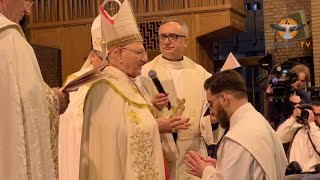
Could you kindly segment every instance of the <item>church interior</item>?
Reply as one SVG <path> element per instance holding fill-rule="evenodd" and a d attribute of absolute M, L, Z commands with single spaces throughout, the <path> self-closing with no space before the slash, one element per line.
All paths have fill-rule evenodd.
<path fill-rule="evenodd" d="M 318 0 L 205 0 L 130 0 L 141 34 L 144 39 L 143 43 L 148 53 L 148 59 L 151 60 L 160 53 L 159 49 L 158 28 L 165 19 L 173 18 L 185 21 L 189 27 L 189 44 L 184 54 L 202 66 L 209 72 L 213 73 L 219 71 L 231 51 L 242 66 L 241 71 L 246 80 L 250 101 L 260 112 L 264 112 L 264 100 L 263 89 L 259 77 L 264 77 L 268 75 L 268 67 L 276 65 L 287 64 L 292 61 L 298 61 L 308 66 L 311 71 L 311 79 L 310 86 L 320 87 L 320 4 Z M 92 48 L 90 29 L 94 18 L 99 14 L 98 9 L 103 0 L 35 0 L 32 9 L 32 14 L 20 22 L 28 41 L 34 49 L 45 82 L 52 87 L 61 87 L 68 75 L 79 70 L 86 59 Z M 289 40 L 284 38 L 269 24 L 280 24 L 283 19 L 288 17 L 294 19 L 300 24 L 304 24 L 303 28 L 299 30 L 297 35 Z M 111 11 L 117 12 L 119 8 L 116 3 L 112 4 Z M 262 60 L 271 63 L 267 68 L 261 65 Z"/>

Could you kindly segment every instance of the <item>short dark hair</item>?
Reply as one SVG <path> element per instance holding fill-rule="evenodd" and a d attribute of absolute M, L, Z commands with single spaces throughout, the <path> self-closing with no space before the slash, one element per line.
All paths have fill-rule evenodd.
<path fill-rule="evenodd" d="M 204 86 L 204 87 L 206 91 L 210 89 L 212 95 L 213 94 L 218 94 L 225 91 L 229 92 L 235 97 L 239 99 L 242 98 L 247 98 L 247 93 L 246 84 L 244 80 L 240 74 L 234 70 L 226 70 L 217 73 L 213 75 L 205 81 Z"/>

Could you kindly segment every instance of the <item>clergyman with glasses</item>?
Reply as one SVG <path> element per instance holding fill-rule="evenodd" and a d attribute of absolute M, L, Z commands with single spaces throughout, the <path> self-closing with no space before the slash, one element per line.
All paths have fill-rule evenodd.
<path fill-rule="evenodd" d="M 258 180 L 281 180 L 284 178 L 287 161 L 280 139 L 264 117 L 248 102 L 247 90 L 245 82 L 239 73 L 233 70 L 226 70 L 215 74 L 204 82 L 204 87 L 207 92 L 207 99 L 210 105 L 211 115 L 214 115 L 219 121 L 222 127 L 229 130 L 223 138 L 218 149 L 217 159 L 207 158 L 193 151 L 189 151 L 185 158 L 185 162 L 189 168 L 188 173 L 200 177 L 204 180 L 231 180 L 235 179 L 240 180 L 246 180 L 251 179 Z"/>
<path fill-rule="evenodd" d="M 58 172 L 57 155 L 57 130 L 59 115 L 65 111 L 69 102 L 68 94 L 60 91 L 56 88 L 51 89 L 44 81 L 34 52 L 31 46 L 26 40 L 22 29 L 18 24 L 24 15 L 29 15 L 31 9 L 32 1 L 18 0 L 0 0 L 0 85 L 0 92 L 1 96 L 0 107 L 0 175 L 1 179 L 30 180 L 40 179 L 53 180 L 57 179 Z"/>
<path fill-rule="evenodd" d="M 207 153 L 206 144 L 213 144 L 213 138 L 210 117 L 202 118 L 203 113 L 206 108 L 206 94 L 202 87 L 205 80 L 211 76 L 209 72 L 189 58 L 184 56 L 185 50 L 188 45 L 188 28 L 186 23 L 179 20 L 175 20 L 171 19 L 163 22 L 159 29 L 158 35 L 161 54 L 156 57 L 142 68 L 142 74 L 139 78 L 142 91 L 160 112 L 164 116 L 175 115 L 190 118 L 190 126 L 187 130 L 177 131 L 173 128 L 171 133 L 165 133 L 161 134 L 162 144 L 166 160 L 169 165 L 171 180 L 190 179 L 199 179 L 191 175 L 186 172 L 187 168 L 183 162 L 185 153 L 189 150 L 193 150 L 200 153 L 206 157 Z M 148 75 L 149 70 L 155 70 L 160 81 L 166 93 L 159 93 Z M 181 106 L 182 103 L 185 109 L 178 114 L 174 114 L 176 107 Z M 165 122 L 158 122 L 159 129 L 164 126 Z M 169 107 L 169 100 L 172 107 Z"/>
<path fill-rule="evenodd" d="M 101 36 L 103 48 L 107 49 L 107 60 L 108 66 L 100 73 L 100 79 L 91 84 L 85 98 L 83 113 L 83 124 L 81 141 L 79 179 L 82 180 L 126 180 L 151 179 L 166 180 L 165 165 L 161 146 L 160 135 L 155 115 L 155 107 L 149 104 L 137 87 L 135 78 L 141 74 L 142 66 L 148 62 L 147 54 L 143 45 L 143 40 L 137 26 L 129 0 L 124 0 L 116 16 L 111 17 L 108 13 L 109 1 L 105 0 L 100 7 L 101 23 L 101 27 L 102 31 Z M 174 128 L 188 121 L 179 117 L 159 117 L 164 121 L 172 121 L 176 122 Z"/>

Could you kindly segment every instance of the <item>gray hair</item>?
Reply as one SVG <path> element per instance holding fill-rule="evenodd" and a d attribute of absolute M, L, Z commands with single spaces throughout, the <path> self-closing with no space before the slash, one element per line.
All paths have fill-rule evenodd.
<path fill-rule="evenodd" d="M 182 34 L 182 35 L 186 35 L 184 36 L 188 37 L 188 33 L 189 29 L 188 31 L 188 26 L 185 22 L 178 19 L 167 19 L 163 21 L 160 27 L 165 24 L 171 22 L 175 22 L 179 24 L 181 28 Z"/>

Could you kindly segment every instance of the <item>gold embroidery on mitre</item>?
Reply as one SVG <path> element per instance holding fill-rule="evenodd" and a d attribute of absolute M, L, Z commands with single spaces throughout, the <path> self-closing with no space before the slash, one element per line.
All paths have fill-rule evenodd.
<path fill-rule="evenodd" d="M 106 45 L 107 49 L 111 49 L 119 47 L 135 42 L 143 42 L 142 36 L 139 34 L 135 34 L 127 36 L 126 36 L 116 39 L 115 39 L 111 41 L 106 43 Z"/>
<path fill-rule="evenodd" d="M 139 115 L 134 111 L 130 110 L 127 115 L 129 120 L 133 123 L 137 125 L 141 122 L 141 119 Z"/>
<path fill-rule="evenodd" d="M 107 43 L 102 39 L 100 38 L 96 38 L 96 39 L 94 43 L 98 46 L 103 47 L 101 48 L 106 48 L 107 47 Z"/>
<path fill-rule="evenodd" d="M 132 151 L 135 158 L 135 172 L 137 173 L 138 177 L 137 179 L 142 180 L 158 180 L 159 178 L 159 172 L 156 170 L 158 169 L 156 164 L 155 163 L 153 157 L 152 159 L 153 153 L 152 140 L 150 132 L 148 132 L 138 127 L 135 130 L 130 137 L 132 141 L 131 144 Z"/>

